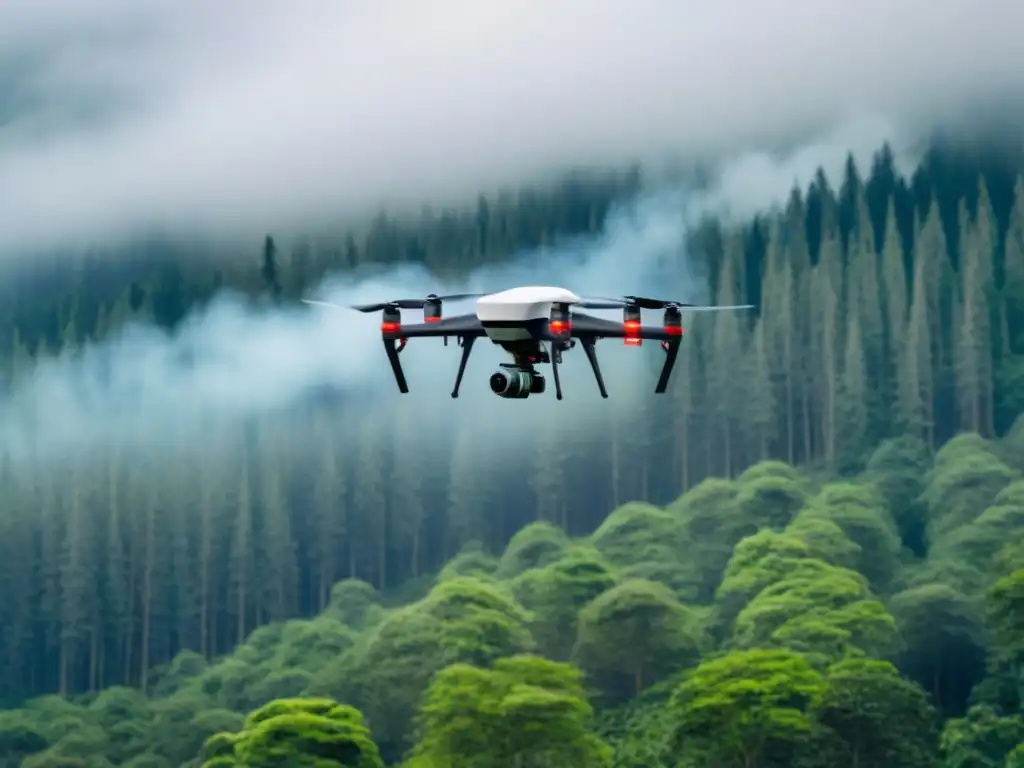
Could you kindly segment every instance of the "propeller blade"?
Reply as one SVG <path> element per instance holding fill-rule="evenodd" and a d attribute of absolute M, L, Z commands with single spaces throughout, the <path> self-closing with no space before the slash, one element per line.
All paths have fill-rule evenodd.
<path fill-rule="evenodd" d="M 325 306 L 340 309 L 348 309 L 348 308 L 338 304 L 331 302 L 307 299 L 301 299 L 302 302 L 312 305 Z"/>
<path fill-rule="evenodd" d="M 610 309 L 626 307 L 634 307 L 642 309 L 662 309 L 670 306 L 681 307 L 688 307 L 693 306 L 680 302 L 663 300 L 634 296 L 625 296 L 621 298 L 597 297 L 584 299 L 578 306 L 594 309 Z"/>
<path fill-rule="evenodd" d="M 635 307 L 641 309 L 656 310 L 660 309 L 673 308 L 689 311 L 730 311 L 754 308 L 754 305 L 724 305 L 720 306 L 712 305 L 696 305 L 670 300 L 664 300 L 635 296 L 625 296 L 620 299 L 601 297 L 587 298 L 576 304 L 581 308 L 600 309 L 612 309 L 626 307 Z"/>
<path fill-rule="evenodd" d="M 677 305 L 682 309 L 689 311 L 732 311 L 755 308 L 755 305 L 719 305 L 705 306 L 683 305 Z"/>
<path fill-rule="evenodd" d="M 628 302 L 618 299 L 592 298 L 594 299 L 585 299 L 573 305 L 585 309 L 619 309 L 623 307 L 628 306 Z"/>
<path fill-rule="evenodd" d="M 680 307 L 691 306 L 683 303 L 672 301 L 661 300 L 643 297 L 629 296 L 628 298 L 632 304 L 642 309 L 648 309 L 652 310 L 663 309 L 670 306 Z"/>
<path fill-rule="evenodd" d="M 450 301 L 475 298 L 479 298 L 486 295 L 485 293 L 462 293 L 460 294 L 452 294 L 440 296 L 431 296 L 428 298 L 445 301 Z"/>
<path fill-rule="evenodd" d="M 428 301 L 451 301 L 472 298 L 477 298 L 487 294 L 477 293 L 439 295 L 431 294 L 421 299 L 400 299 L 363 305 L 356 305 L 351 308 L 361 312 L 373 312 L 380 311 L 388 307 L 415 310 L 423 309 Z"/>
<path fill-rule="evenodd" d="M 393 303 L 387 302 L 385 303 L 378 303 L 363 305 L 354 305 L 347 308 L 352 309 L 360 312 L 367 313 L 380 311 L 391 305 Z"/>

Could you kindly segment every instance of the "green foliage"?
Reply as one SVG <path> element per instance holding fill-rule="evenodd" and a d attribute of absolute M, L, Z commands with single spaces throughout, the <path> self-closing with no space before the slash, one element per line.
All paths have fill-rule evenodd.
<path fill-rule="evenodd" d="M 968 597 L 946 584 L 936 583 L 920 586 L 900 592 L 889 601 L 889 607 L 896 618 L 904 648 L 897 658 L 900 668 L 932 695 L 939 708 L 948 714 L 957 714 L 961 710 L 971 688 L 984 674 L 986 650 L 983 616 L 980 607 Z"/>
<path fill-rule="evenodd" d="M 384 764 L 359 711 L 327 699 L 293 699 L 273 701 L 248 716 L 241 731 L 233 734 L 218 734 L 207 741 L 204 751 L 205 761 L 201 768 L 217 768 L 230 765 L 291 768 L 384 768 Z"/>
<path fill-rule="evenodd" d="M 532 568 L 522 573 L 513 581 L 512 586 L 518 600 L 530 613 L 529 628 L 539 648 L 548 658 L 560 661 L 568 661 L 576 639 L 579 614 L 583 607 L 616 584 L 616 577 L 611 568 L 596 551 L 585 548 L 576 548 L 569 551 L 561 558 L 542 568 Z"/>
<path fill-rule="evenodd" d="M 745 480 L 742 476 L 738 482 L 739 491 L 736 497 L 735 502 L 742 519 L 750 521 L 750 525 L 756 528 L 767 527 L 775 529 L 784 528 L 806 501 L 806 495 L 799 482 L 790 478 L 774 474 L 762 474 L 753 476 Z"/>
<path fill-rule="evenodd" d="M 859 547 L 859 552 L 854 564 L 855 569 L 867 576 L 873 589 L 880 592 L 888 587 L 899 570 L 901 543 L 896 525 L 885 508 L 880 497 L 869 484 L 835 483 L 824 486 L 816 497 L 812 500 L 808 509 L 801 513 L 801 518 L 823 518 L 836 524 L 849 540 Z"/>
<path fill-rule="evenodd" d="M 496 573 L 498 577 L 506 579 L 517 576 L 527 570 L 545 565 L 558 557 L 570 543 L 562 529 L 550 523 L 541 522 L 531 524 L 521 529 L 510 540 L 499 562 Z"/>
<path fill-rule="evenodd" d="M 1005 761 L 1009 766 L 1012 750 L 1024 737 L 1024 719 L 1020 716 L 1002 717 L 989 705 L 972 706 L 964 717 L 948 720 L 941 735 L 941 750 L 944 768 L 987 768 L 991 766 L 1001 768 Z"/>
<path fill-rule="evenodd" d="M 670 512 L 646 503 L 632 502 L 615 509 L 590 537 L 591 544 L 614 565 L 619 569 L 623 577 L 658 581 L 673 589 L 685 600 L 694 595 L 696 572 L 683 560 L 683 554 L 688 551 L 688 539 L 678 517 Z"/>
<path fill-rule="evenodd" d="M 606 693 L 614 696 L 637 695 L 646 687 L 696 659 L 703 645 L 702 634 L 695 614 L 680 604 L 672 592 L 660 583 L 630 578 L 604 592 L 580 612 L 578 636 L 574 656 L 585 670 L 601 684 Z"/>
<path fill-rule="evenodd" d="M 996 581 L 989 589 L 987 594 L 988 624 L 992 634 L 992 645 L 994 658 L 998 662 L 1005 663 L 1019 669 L 1024 668 L 1024 569 L 1018 569 Z"/>
<path fill-rule="evenodd" d="M 579 673 L 571 666 L 526 654 L 498 660 L 490 669 L 455 663 L 441 671 L 432 681 L 419 716 L 420 738 L 407 764 L 408 768 L 499 768 L 510 765 L 570 765 L 582 768 L 603 768 L 610 765 L 611 750 L 590 731 L 592 710 L 585 697 Z"/>
<path fill-rule="evenodd" d="M 852 654 L 884 655 L 895 650 L 897 642 L 896 623 L 879 602 L 872 598 L 865 578 L 854 571 L 820 563 L 820 567 L 803 567 L 768 585 L 757 594 L 736 617 L 730 644 L 736 648 L 783 647 L 797 649 L 821 658 L 822 663 Z"/>
<path fill-rule="evenodd" d="M 907 435 L 884 441 L 872 454 L 867 462 L 865 478 L 877 487 L 888 505 L 889 510 L 899 529 L 903 543 L 915 552 L 923 552 L 927 512 L 923 504 L 919 502 L 923 486 L 925 472 L 931 462 L 928 446 L 918 437 Z"/>
<path fill-rule="evenodd" d="M 918 686 L 901 678 L 897 669 L 890 662 L 860 658 L 847 658 L 830 667 L 826 674 L 827 687 L 821 691 L 813 705 L 815 717 L 838 738 L 830 740 L 834 765 L 890 766 L 894 768 L 929 768 L 934 765 L 938 737 L 936 713 L 925 692 Z"/>
<path fill-rule="evenodd" d="M 675 692 L 669 705 L 672 712 L 671 752 L 678 754 L 695 752 L 700 755 L 702 765 L 744 766 L 759 765 L 768 750 L 781 747 L 791 754 L 799 754 L 806 749 L 815 724 L 810 713 L 811 703 L 826 691 L 826 680 L 799 654 L 784 650 L 753 650 L 735 652 L 702 662 L 681 684 Z"/>
<path fill-rule="evenodd" d="M 378 595 L 373 586 L 366 582 L 358 579 L 346 579 L 335 584 L 330 590 L 330 600 L 323 613 L 325 617 L 335 619 L 356 630 L 362 629 L 372 608 L 378 604 Z"/>
<path fill-rule="evenodd" d="M 462 577 L 487 578 L 494 574 L 498 566 L 498 561 L 491 555 L 485 551 L 479 542 L 468 542 L 461 551 L 444 566 L 438 575 L 437 581 L 441 582 Z"/>
<path fill-rule="evenodd" d="M 703 481 L 666 510 L 638 502 L 622 506 L 591 536 L 575 542 L 549 523 L 533 524 L 514 537 L 498 560 L 477 544 L 462 548 L 420 600 L 388 609 L 392 598 L 359 579 L 343 579 L 330 589 L 320 616 L 262 624 L 228 656 L 212 659 L 186 649 L 151 671 L 149 693 L 117 685 L 77 701 L 57 696 L 38 697 L 19 710 L 0 712 L 0 743 L 17 764 L 213 768 L 248 764 L 332 766 L 400 764 L 408 768 L 573 764 L 629 768 L 695 768 L 702 765 L 819 768 L 856 763 L 863 768 L 932 768 L 937 758 L 961 768 L 1003 765 L 1022 738 L 1019 716 L 1023 626 L 1020 617 L 1021 548 L 1015 537 L 1020 481 L 993 490 L 991 469 L 1000 447 L 963 438 L 928 473 L 929 488 L 954 475 L 961 500 L 982 489 L 991 498 L 986 509 L 943 534 L 925 558 L 907 560 L 885 501 L 887 478 L 877 463 L 859 480 L 819 483 L 813 494 L 807 478 L 772 461 L 757 465 L 734 481 Z M 654 563 L 673 577 L 663 581 L 634 576 Z M 956 469 L 963 456 L 972 457 L 978 483 Z M 715 589 L 702 606 L 695 599 L 711 585 Z M 375 726 L 372 740 L 360 712 Z"/>
<path fill-rule="evenodd" d="M 212 413 L 199 442 L 184 428 L 152 450 L 113 429 L 102 449 L 34 457 L 9 444 L 0 457 L 0 695 L 13 709 L 0 711 L 0 765 L 160 768 L 243 765 L 405 765 L 409 768 L 612 766 L 616 768 L 920 768 L 1002 768 L 1021 762 L 1024 417 L 1017 419 L 1024 345 L 1024 181 L 989 191 L 972 169 L 929 166 L 903 186 L 883 154 L 865 181 L 852 168 L 835 193 L 822 178 L 780 211 L 739 232 L 702 224 L 686 251 L 695 269 L 712 276 L 709 300 L 755 300 L 764 310 L 750 317 L 705 314 L 695 317 L 668 397 L 608 423 L 607 440 L 550 452 L 551 439 L 502 458 L 506 473 L 479 472 L 476 442 L 454 446 L 468 422 L 447 430 L 395 402 L 392 433 L 365 418 L 358 400 L 300 404 L 243 424 Z M 290 244 L 277 238 L 215 279 L 204 260 L 151 259 L 155 271 L 95 297 L 68 282 L 53 302 L 20 288 L 0 305 L 0 320 L 13 323 L 0 352 L 0 377 L 25 383 L 35 362 L 62 347 L 65 354 L 129 321 L 173 326 L 221 282 L 286 303 L 334 266 L 410 260 L 447 272 L 598 227 L 615 189 L 620 186 L 569 185 L 554 193 L 482 199 L 471 211 L 428 213 L 415 225 L 382 216 L 338 243 Z M 642 500 L 668 497 L 686 491 L 665 509 Z"/>
<path fill-rule="evenodd" d="M 409 727 L 419 700 L 435 673 L 453 663 L 488 665 L 497 658 L 533 650 L 534 642 L 527 627 L 528 616 L 504 587 L 466 577 L 454 577 L 439 583 L 423 600 L 395 611 L 370 630 L 352 654 L 340 656 L 309 689 L 310 693 L 359 702 L 360 708 L 374 725 L 377 741 L 388 755 L 402 751 L 408 745 Z"/>

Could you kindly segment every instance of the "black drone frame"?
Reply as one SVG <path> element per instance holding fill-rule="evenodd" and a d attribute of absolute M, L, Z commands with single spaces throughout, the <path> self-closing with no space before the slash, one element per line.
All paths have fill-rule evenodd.
<path fill-rule="evenodd" d="M 702 307 L 688 304 L 628 296 L 621 299 L 591 299 L 571 304 L 553 303 L 550 318 L 494 324 L 527 329 L 530 338 L 525 343 L 535 350 L 539 345 L 542 357 L 538 359 L 516 346 L 516 342 L 496 342 L 513 354 L 517 367 L 531 369 L 535 362 L 551 362 L 557 400 L 563 399 L 559 370 L 563 352 L 580 343 L 586 355 L 602 398 L 609 398 L 597 355 L 596 341 L 606 338 L 622 338 L 626 344 L 638 346 L 645 340 L 659 341 L 666 355 L 655 390 L 656 395 L 665 392 L 677 359 L 683 333 L 680 310 L 731 310 L 752 308 L 752 305 Z M 484 325 L 475 314 L 441 317 L 441 301 L 474 297 L 478 294 L 464 294 L 440 297 L 432 294 L 423 300 L 403 300 L 352 307 L 363 312 L 382 311 L 381 332 L 386 353 L 400 393 L 407 394 L 409 389 L 399 356 L 411 338 L 442 338 L 447 346 L 449 337 L 454 337 L 462 350 L 451 397 L 458 397 L 467 364 L 476 340 L 488 335 Z M 581 312 L 571 313 L 571 306 L 596 309 L 623 309 L 622 322 L 595 317 Z M 642 325 L 640 309 L 664 309 L 663 326 Z M 401 321 L 401 309 L 422 309 L 425 322 L 405 325 Z M 306 301 L 315 305 L 326 302 Z M 544 345 L 550 345 L 550 356 Z"/>
<path fill-rule="evenodd" d="M 563 352 L 573 348 L 578 340 L 585 353 L 602 398 L 609 397 L 596 350 L 596 341 L 605 338 L 621 338 L 628 343 L 636 344 L 646 340 L 659 340 L 666 356 L 655 390 L 657 394 L 665 392 L 677 358 L 683 332 L 680 312 L 675 307 L 665 309 L 665 327 L 642 326 L 636 321 L 615 322 L 575 312 L 568 321 L 552 320 L 529 321 L 525 326 L 530 329 L 532 339 L 543 348 L 546 343 L 550 348 L 550 360 L 557 400 L 563 399 L 559 368 Z M 408 386 L 399 355 L 411 337 L 442 337 L 455 336 L 461 353 L 451 398 L 458 397 L 467 364 L 477 339 L 486 336 L 486 331 L 475 315 L 458 316 L 402 326 L 397 308 L 389 308 L 382 324 L 382 333 L 385 350 L 400 392 L 408 394 Z"/>

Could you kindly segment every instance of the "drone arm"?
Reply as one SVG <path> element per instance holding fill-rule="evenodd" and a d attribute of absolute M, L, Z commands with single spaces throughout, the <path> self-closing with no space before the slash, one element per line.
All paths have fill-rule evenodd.
<path fill-rule="evenodd" d="M 663 342 L 667 356 L 663 365 L 661 373 L 655 389 L 655 393 L 660 394 L 666 391 L 667 385 L 678 355 L 680 341 L 679 337 L 674 337 Z"/>
<path fill-rule="evenodd" d="M 483 327 L 475 314 L 446 317 L 436 321 L 401 325 L 400 334 L 406 338 L 423 338 L 457 336 L 468 338 L 479 337 L 485 335 Z"/>
<path fill-rule="evenodd" d="M 599 338 L 623 338 L 627 336 L 626 327 L 623 322 L 599 318 L 578 312 L 573 314 L 572 321 L 572 335 L 582 340 L 584 337 Z M 667 331 L 661 326 L 644 325 L 634 331 L 635 337 L 640 339 L 662 341 L 676 338 L 673 334 Z"/>

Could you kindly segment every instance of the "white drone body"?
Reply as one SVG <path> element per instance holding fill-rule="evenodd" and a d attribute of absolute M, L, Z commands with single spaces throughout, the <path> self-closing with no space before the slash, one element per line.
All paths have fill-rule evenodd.
<path fill-rule="evenodd" d="M 528 325 L 532 322 L 549 320 L 553 304 L 576 304 L 582 300 L 578 295 L 564 288 L 547 286 L 523 286 L 480 297 L 476 303 L 476 314 L 488 338 L 496 343 L 532 339 Z"/>
<path fill-rule="evenodd" d="M 753 308 L 749 305 L 726 307 L 700 307 L 690 304 L 632 296 L 617 299 L 583 298 L 568 289 L 552 286 L 523 286 L 489 294 L 428 295 L 425 299 L 400 299 L 353 307 L 360 312 L 382 312 L 381 332 L 386 352 L 400 392 L 409 392 L 399 355 L 409 339 L 422 338 L 455 338 L 462 351 L 452 397 L 457 397 L 470 352 L 476 340 L 486 338 L 512 356 L 513 363 L 504 363 L 489 379 L 490 390 L 501 398 L 522 399 L 546 391 L 545 379 L 535 366 L 551 363 L 557 400 L 563 399 L 558 367 L 565 352 L 580 344 L 586 354 L 602 397 L 608 397 L 596 355 L 595 342 L 600 339 L 621 339 L 625 345 L 639 347 L 645 339 L 658 342 L 667 355 L 655 389 L 656 394 L 665 392 L 684 332 L 680 310 L 730 310 Z M 475 313 L 443 316 L 442 302 L 476 298 Z M 622 309 L 622 322 L 574 311 L 578 309 Z M 662 326 L 643 325 L 640 309 L 664 309 Z M 423 310 L 423 323 L 404 323 L 401 314 L 402 309 Z M 314 304 L 330 303 L 304 300 Z"/>

